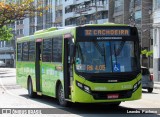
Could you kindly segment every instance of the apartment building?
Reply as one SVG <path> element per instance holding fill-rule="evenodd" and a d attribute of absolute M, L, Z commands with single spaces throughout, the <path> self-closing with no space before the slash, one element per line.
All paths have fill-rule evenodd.
<path fill-rule="evenodd" d="M 100 24 L 104 23 L 108 21 L 108 8 L 109 4 L 108 0 L 65 0 L 63 6 L 63 26 L 73 26 L 87 24 L 92 24 L 96 23 Z"/>
<path fill-rule="evenodd" d="M 40 30 L 41 30 L 52 27 L 53 25 L 54 27 L 55 18 L 54 20 L 55 16 L 55 3 L 59 0 L 54 1 L 56 0 L 35 0 L 33 4 L 37 5 L 39 1 L 42 1 L 43 2 L 42 7 L 49 6 L 49 8 L 46 12 L 45 11 L 41 17 L 38 12 L 37 15 L 34 16 L 29 18 L 29 35 L 35 34 L 34 33 L 35 31 Z"/>
<path fill-rule="evenodd" d="M 138 28 L 139 33 L 140 43 L 142 50 L 147 49 L 145 50 L 149 50 L 148 51 L 152 49 L 152 44 L 153 40 L 151 31 L 151 27 L 150 23 L 152 23 L 151 15 L 150 12 L 152 8 L 152 1 L 150 0 L 110 0 L 109 11 L 109 22 L 119 23 L 126 24 L 130 25 L 135 26 Z M 142 56 L 141 57 L 141 64 L 149 68 L 153 68 L 153 58 L 151 57 L 147 57 L 144 55 Z"/>
<path fill-rule="evenodd" d="M 153 9 L 152 13 L 153 21 L 152 28 L 153 26 L 153 41 L 154 39 L 153 44 L 153 52 L 154 50 L 153 57 L 153 70 L 154 80 L 156 81 L 160 81 L 160 0 L 153 0 Z"/>
<path fill-rule="evenodd" d="M 55 14 L 54 23 L 53 23 L 55 27 L 62 27 L 63 25 L 63 13 L 62 15 L 63 11 L 63 4 L 61 3 L 64 3 L 64 0 L 56 0 L 55 3 Z"/>

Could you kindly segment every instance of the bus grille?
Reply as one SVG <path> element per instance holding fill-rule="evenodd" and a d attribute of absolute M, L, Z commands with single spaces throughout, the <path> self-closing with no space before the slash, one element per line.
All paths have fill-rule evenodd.
<path fill-rule="evenodd" d="M 117 94 L 119 95 L 118 98 L 115 99 L 131 98 L 130 97 L 132 96 L 132 92 L 134 91 L 131 90 L 127 90 L 123 91 L 106 91 L 108 92 L 104 91 L 106 92 L 102 91 L 104 92 L 98 91 L 92 91 L 92 95 L 94 99 L 98 100 L 99 99 L 109 99 L 108 96 L 108 95 Z"/>

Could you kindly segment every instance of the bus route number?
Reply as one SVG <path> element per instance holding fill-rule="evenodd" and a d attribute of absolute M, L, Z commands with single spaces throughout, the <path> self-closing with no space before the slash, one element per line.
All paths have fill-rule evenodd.
<path fill-rule="evenodd" d="M 91 71 L 95 70 L 100 71 L 105 71 L 106 67 L 105 69 L 105 65 L 97 65 L 95 66 L 91 65 L 87 65 L 87 71 Z"/>

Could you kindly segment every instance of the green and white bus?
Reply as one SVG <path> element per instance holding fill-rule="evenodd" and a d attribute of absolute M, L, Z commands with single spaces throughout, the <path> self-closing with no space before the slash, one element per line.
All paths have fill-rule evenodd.
<path fill-rule="evenodd" d="M 105 103 L 103 102 L 113 103 L 113 105 L 118 105 L 122 102 L 140 99 L 142 93 L 141 86 L 140 55 L 139 44 L 139 40 L 138 33 L 136 28 L 125 25 L 117 24 L 89 24 L 84 26 L 71 27 L 60 29 L 56 28 L 52 28 L 41 31 L 36 32 L 32 35 L 20 38 L 17 39 L 17 64 L 16 62 L 17 83 L 24 87 L 28 89 L 28 93 L 30 97 L 34 97 L 37 95 L 45 95 L 57 98 L 60 105 L 65 106 L 70 102 L 89 103 Z"/>

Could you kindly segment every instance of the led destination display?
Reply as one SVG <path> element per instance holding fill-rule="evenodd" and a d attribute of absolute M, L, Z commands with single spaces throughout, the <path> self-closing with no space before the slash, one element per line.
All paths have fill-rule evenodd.
<path fill-rule="evenodd" d="M 130 36 L 130 30 L 128 29 L 88 29 L 84 30 L 84 36 Z"/>

